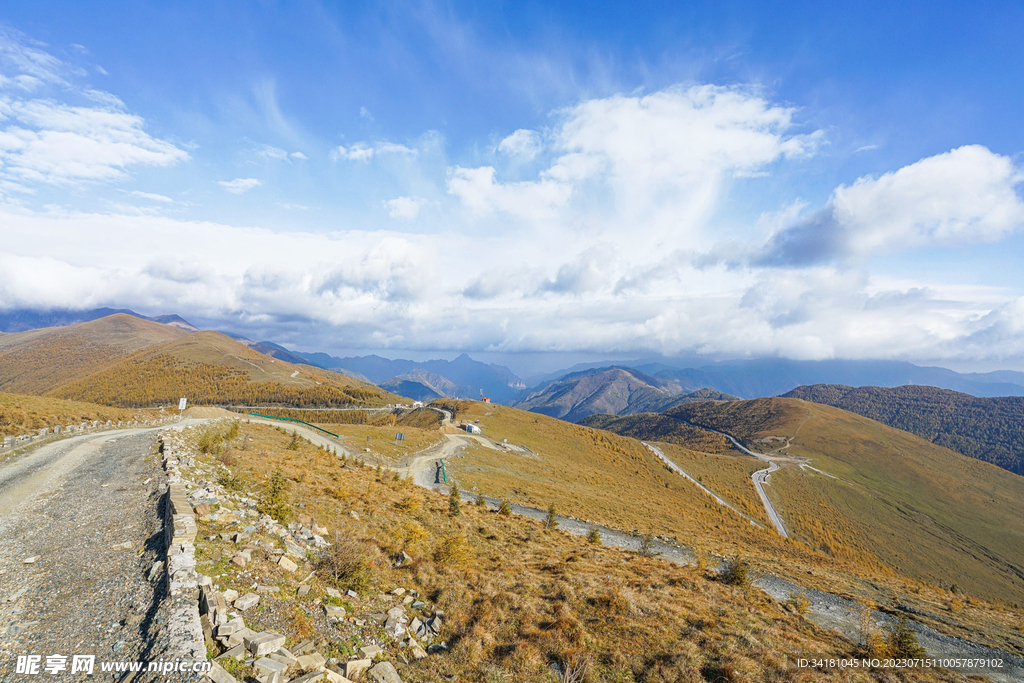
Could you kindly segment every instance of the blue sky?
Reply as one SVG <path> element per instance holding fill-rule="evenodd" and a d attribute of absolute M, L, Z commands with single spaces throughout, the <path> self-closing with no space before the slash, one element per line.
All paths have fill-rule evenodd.
<path fill-rule="evenodd" d="M 480 3 L 236 3 L 215 4 L 24 3 L 0 11 L 0 217 L 7 247 L 0 252 L 0 307 L 124 306 L 150 313 L 169 312 L 305 350 L 380 350 L 390 355 L 471 352 L 586 356 L 701 353 L 710 357 L 895 358 L 965 367 L 1024 367 L 1024 298 L 1017 264 L 1024 253 L 1021 155 L 1024 60 L 1018 58 L 1024 11 L 1019 4 L 789 3 L 784 7 L 750 3 Z"/>

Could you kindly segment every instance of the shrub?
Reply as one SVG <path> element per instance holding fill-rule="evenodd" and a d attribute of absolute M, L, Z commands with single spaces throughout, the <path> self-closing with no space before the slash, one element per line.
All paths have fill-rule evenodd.
<path fill-rule="evenodd" d="M 353 590 L 364 594 L 371 588 L 374 576 L 371 562 L 361 543 L 351 536 L 341 537 L 336 530 L 332 545 L 320 554 L 317 564 L 317 571 L 327 582 L 342 590 Z"/>
<path fill-rule="evenodd" d="M 749 584 L 749 565 L 742 557 L 738 556 L 726 561 L 720 575 L 721 580 L 725 583 L 738 586 L 745 586 Z"/>
<path fill-rule="evenodd" d="M 260 507 L 260 512 L 269 515 L 282 524 L 286 524 L 290 513 L 288 503 L 287 480 L 279 470 L 272 473 L 264 492 Z"/>
<path fill-rule="evenodd" d="M 647 533 L 642 536 L 638 550 L 638 553 L 643 557 L 654 557 L 661 554 L 655 548 L 653 534 Z"/>
<path fill-rule="evenodd" d="M 601 534 L 599 530 L 596 526 L 591 526 L 588 531 L 587 538 L 588 543 L 595 545 L 602 545 L 602 539 Z"/>
<path fill-rule="evenodd" d="M 461 568 L 468 564 L 471 555 L 468 541 L 463 533 L 453 533 L 442 538 L 436 546 L 433 556 L 435 563 L 439 566 L 445 568 Z"/>
<path fill-rule="evenodd" d="M 484 497 L 483 497 L 481 493 L 477 498 L 475 502 L 477 506 L 481 507 L 485 507 L 486 505 L 486 501 Z"/>
<path fill-rule="evenodd" d="M 919 645 L 916 634 L 909 624 L 909 620 L 905 614 L 901 613 L 895 622 L 891 622 L 885 626 L 886 636 L 885 640 L 888 656 L 896 658 L 919 658 L 925 656 L 925 650 Z"/>
<path fill-rule="evenodd" d="M 457 516 L 461 514 L 461 510 L 460 506 L 461 502 L 461 493 L 457 484 L 453 483 L 450 490 L 449 499 L 449 514 L 453 516 Z"/>
<path fill-rule="evenodd" d="M 505 516 L 511 515 L 512 513 L 511 509 L 507 501 L 502 500 L 500 505 L 498 509 L 498 514 Z"/>
<path fill-rule="evenodd" d="M 862 654 L 870 658 L 888 658 L 887 647 L 875 624 L 872 611 L 868 606 L 861 608 L 858 620 L 858 645 Z"/>
<path fill-rule="evenodd" d="M 427 538 L 427 533 L 423 526 L 418 522 L 414 520 L 408 520 L 402 524 L 402 535 L 403 547 L 407 548 Z"/>
<path fill-rule="evenodd" d="M 800 592 L 792 595 L 787 599 L 785 604 L 791 608 L 797 613 L 804 616 L 809 610 L 811 605 L 812 604 L 805 591 Z"/>
<path fill-rule="evenodd" d="M 298 451 L 301 441 L 297 433 L 297 431 L 293 431 L 291 439 L 287 446 L 287 450 Z"/>
<path fill-rule="evenodd" d="M 559 523 L 556 518 L 556 514 L 555 507 L 553 501 L 549 506 L 544 522 L 545 528 L 552 529 L 556 529 Z"/>

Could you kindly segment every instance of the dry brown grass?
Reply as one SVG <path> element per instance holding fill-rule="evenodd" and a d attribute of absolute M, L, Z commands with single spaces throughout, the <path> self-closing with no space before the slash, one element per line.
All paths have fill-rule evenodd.
<path fill-rule="evenodd" d="M 158 410 L 147 411 L 115 408 L 88 403 L 21 394 L 0 393 L 0 436 L 37 433 L 39 429 L 56 425 L 77 425 L 84 421 L 123 421 L 153 419 L 177 413 L 172 411 L 162 412 Z"/>
<path fill-rule="evenodd" d="M 459 517 L 448 516 L 446 496 L 415 491 L 408 482 L 378 476 L 372 468 L 341 468 L 337 459 L 305 443 L 296 451 L 287 450 L 288 435 L 265 425 L 243 425 L 253 447 L 237 453 L 239 476 L 258 488 L 264 472 L 279 470 L 290 479 L 292 501 L 305 503 L 304 511 L 364 545 L 373 570 L 375 587 L 383 592 L 399 585 L 419 592 L 444 610 L 449 652 L 403 668 L 401 677 L 409 683 L 443 680 L 478 681 L 550 681 L 552 662 L 566 669 L 589 661 L 589 681 L 802 681 L 835 680 L 834 673 L 796 667 L 799 657 L 850 657 L 855 645 L 789 612 L 756 589 L 731 586 L 708 579 L 702 570 L 587 543 L 585 539 L 543 529 L 538 522 L 467 505 Z M 407 542 L 399 537 L 411 521 L 426 534 L 409 551 L 414 561 L 396 569 L 388 560 Z M 296 578 L 257 558 L 251 570 L 270 581 L 294 588 Z M 435 551 L 454 538 L 473 561 L 461 565 L 444 561 Z M 903 680 L 952 681 L 961 679 L 941 671 L 905 671 Z M 887 680 L 881 673 L 847 672 L 842 680 Z M 204 544 L 198 552 L 207 563 L 214 549 Z M 420 506 L 405 505 L 411 495 L 421 496 Z M 229 575 L 218 580 L 233 585 Z M 330 645 L 343 652 L 344 643 Z"/>

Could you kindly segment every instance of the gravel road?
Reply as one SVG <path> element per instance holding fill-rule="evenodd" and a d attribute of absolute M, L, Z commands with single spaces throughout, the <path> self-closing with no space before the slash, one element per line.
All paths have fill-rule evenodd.
<path fill-rule="evenodd" d="M 90 681 L 198 680 L 196 674 L 102 673 L 101 662 L 161 660 L 170 643 L 164 628 L 168 606 L 163 575 L 151 583 L 145 574 L 163 554 L 160 486 L 165 480 L 154 446 L 155 430 L 118 430 L 48 443 L 0 463 L 0 681 L 30 680 L 34 677 L 16 674 L 18 656 L 41 655 L 40 674 L 54 680 L 72 676 L 73 655 L 95 655 L 95 669 Z M 53 678 L 45 669 L 51 655 L 65 655 L 67 668 Z"/>

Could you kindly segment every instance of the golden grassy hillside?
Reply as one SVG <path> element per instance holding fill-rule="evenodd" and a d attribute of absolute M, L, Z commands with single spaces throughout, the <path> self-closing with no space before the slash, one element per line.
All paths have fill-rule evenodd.
<path fill-rule="evenodd" d="M 294 406 L 383 405 L 400 401 L 399 397 L 342 374 L 270 358 L 222 334 L 208 331 L 191 333 L 178 328 L 119 314 L 86 323 L 8 335 L 0 339 L 0 389 L 123 407 L 149 407 L 175 403 L 183 395 L 195 404 L 287 405 Z"/>
<path fill-rule="evenodd" d="M 851 658 L 857 649 L 852 643 L 818 627 L 756 589 L 717 582 L 703 570 L 604 547 L 542 527 L 541 523 L 462 503 L 459 515 L 450 514 L 448 499 L 367 467 L 341 466 L 336 458 L 305 443 L 294 447 L 286 430 L 244 422 L 215 460 L 211 454 L 199 457 L 203 468 L 218 468 L 223 483 L 258 500 L 270 501 L 273 473 L 281 473 L 285 482 L 283 515 L 307 514 L 326 527 L 350 570 L 338 580 L 324 567 L 307 583 L 313 588 L 305 597 L 296 597 L 297 583 L 317 564 L 314 556 L 301 571 L 288 575 L 260 550 L 243 570 L 228 561 L 237 547 L 220 539 L 218 521 L 202 521 L 197 544 L 198 570 L 214 577 L 219 586 L 248 593 L 256 575 L 260 584 L 280 587 L 277 592 L 265 592 L 259 608 L 245 613 L 247 627 L 278 629 L 288 637 L 287 646 L 311 637 L 328 656 L 344 656 L 381 633 L 366 616 L 389 605 L 384 594 L 398 587 L 416 591 L 430 606 L 445 610 L 443 637 L 451 649 L 418 662 L 401 663 L 397 655 L 409 654 L 384 637 L 385 658 L 396 663 L 403 681 L 545 682 L 554 680 L 550 665 L 588 662 L 588 675 L 577 680 L 633 682 L 706 681 L 733 683 L 752 681 L 891 681 L 885 671 L 799 669 L 796 662 L 801 657 Z M 904 670 L 898 674 L 903 681 L 962 681 L 963 676 L 939 670 Z M 345 607 L 352 620 L 330 627 L 319 602 Z M 324 590 L 335 582 L 341 589 L 358 583 L 358 598 L 331 601 Z M 404 549 L 413 560 L 396 569 L 391 560 Z M 205 434 L 197 429 L 190 437 L 198 446 Z M 494 427 L 503 418 L 480 413 Z M 279 545 L 275 536 L 260 539 Z"/>
<path fill-rule="evenodd" d="M 904 432 L 849 412 L 796 399 L 775 398 L 741 402 L 690 404 L 669 412 L 697 424 L 733 433 L 751 447 L 766 451 L 784 446 L 785 440 L 764 441 L 768 437 L 782 437 L 792 444 L 779 454 L 802 459 L 832 477 L 790 463 L 771 476 L 773 496 L 789 528 L 804 541 L 830 556 L 850 547 L 876 555 L 895 572 L 938 585 L 951 586 L 988 598 L 1024 603 L 1024 479 L 989 464 L 977 461 Z"/>
<path fill-rule="evenodd" d="M 172 326 L 139 319 L 125 314 L 116 314 L 105 318 L 65 327 L 47 328 L 3 335 L 0 339 L 0 391 L 41 394 L 105 368 L 112 363 L 137 351 L 187 336 L 188 332 Z"/>
<path fill-rule="evenodd" d="M 128 410 L 80 402 L 29 395 L 4 393 L 0 393 L 0 435 L 4 436 L 36 433 L 39 429 L 56 425 L 78 424 L 84 421 L 123 421 L 152 419 L 160 413 L 151 411 Z"/>

